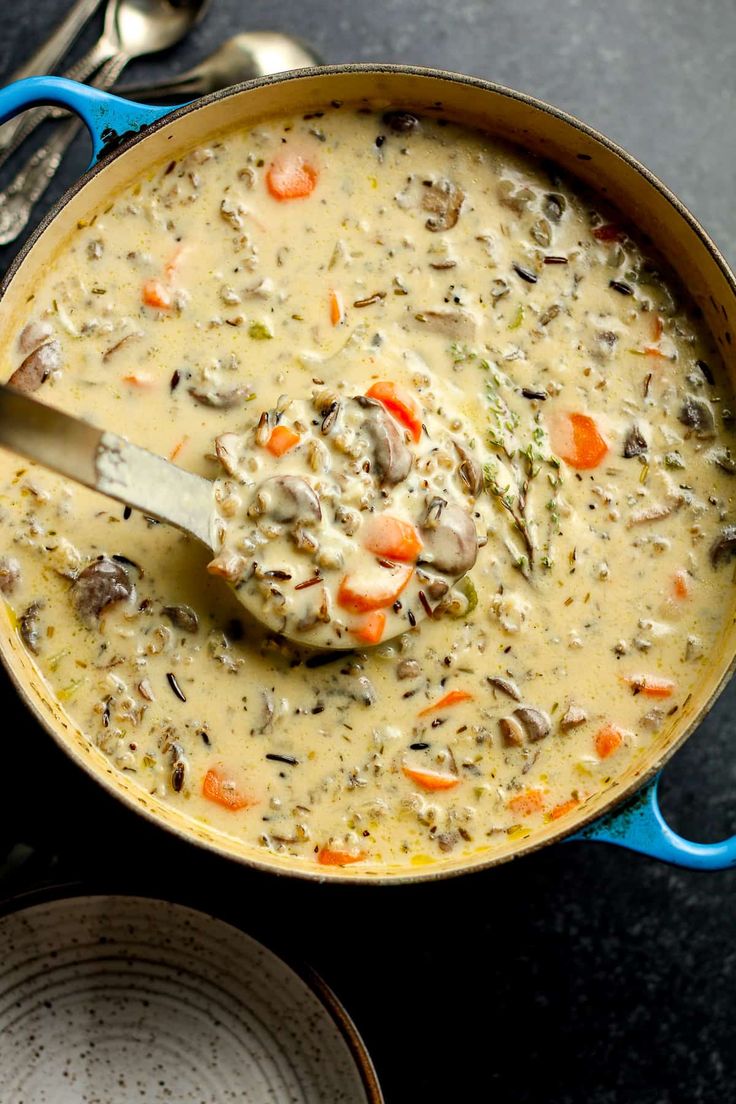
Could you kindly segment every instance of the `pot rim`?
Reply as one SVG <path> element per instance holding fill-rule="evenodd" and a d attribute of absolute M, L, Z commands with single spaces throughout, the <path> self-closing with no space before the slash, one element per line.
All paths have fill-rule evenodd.
<path fill-rule="evenodd" d="M 476 77 L 431 67 L 369 62 L 317 66 L 264 76 L 223 89 L 172 109 L 107 153 L 89 167 L 57 201 L 17 253 L 0 284 L 0 301 L 34 245 L 71 199 L 105 167 L 162 128 L 213 103 L 273 85 L 306 79 L 359 74 L 397 74 L 460 84 L 519 102 L 551 117 L 582 134 L 615 155 L 661 195 L 706 248 L 736 300 L 736 277 L 712 238 L 687 207 L 652 171 L 617 143 L 577 117 L 534 96 Z M 530 854 L 552 844 L 574 836 L 583 829 L 619 808 L 652 779 L 692 734 L 728 684 L 736 669 L 736 652 L 710 695 L 679 735 L 641 773 L 622 786 L 611 786 L 603 808 L 583 813 L 578 819 L 540 840 L 521 840 L 519 846 L 509 854 L 487 857 L 448 868 L 422 867 L 398 874 L 369 874 L 330 872 L 277 864 L 257 856 L 234 854 L 227 846 L 226 837 L 220 842 L 198 838 L 184 826 L 166 823 L 152 808 L 139 805 L 135 799 L 72 748 L 38 710 L 34 700 L 8 663 L 4 648 L 0 648 L 0 659 L 19 697 L 40 724 L 71 759 L 118 800 L 153 824 L 191 843 L 236 863 L 281 877 L 349 885 L 401 885 L 431 882 L 461 875 L 471 875 Z"/>

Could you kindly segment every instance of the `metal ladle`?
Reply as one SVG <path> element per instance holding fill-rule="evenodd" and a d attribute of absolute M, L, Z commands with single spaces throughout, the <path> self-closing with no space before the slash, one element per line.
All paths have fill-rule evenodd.
<path fill-rule="evenodd" d="M 205 478 L 183 470 L 165 459 L 129 442 L 117 434 L 100 429 L 40 402 L 10 387 L 0 384 L 0 445 L 18 454 L 158 520 L 171 525 L 194 537 L 210 549 L 217 543 L 215 532 L 216 513 L 213 483 Z M 236 594 L 256 620 L 262 621 L 259 609 L 249 602 L 240 590 Z M 336 639 L 333 644 L 319 644 L 319 648 L 345 651 L 345 641 Z M 302 646 L 310 642 L 297 635 L 292 638 Z M 415 623 L 425 616 L 418 608 Z"/>
<path fill-rule="evenodd" d="M 176 76 L 159 81 L 120 85 L 116 89 L 117 94 L 134 100 L 154 102 L 179 102 L 202 96 L 239 83 L 262 76 L 322 64 L 322 59 L 312 48 L 297 38 L 274 32 L 247 32 L 233 36 L 196 66 Z"/>

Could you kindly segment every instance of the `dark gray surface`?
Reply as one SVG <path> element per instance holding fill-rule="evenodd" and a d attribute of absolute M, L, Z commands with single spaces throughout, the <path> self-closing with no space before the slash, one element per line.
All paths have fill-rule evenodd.
<path fill-rule="evenodd" d="M 1 687 L 5 715 L 0 857 L 15 840 L 39 850 L 25 865 L 5 876 L 6 889 L 27 887 L 34 879 L 75 878 L 187 897 L 239 920 L 254 933 L 312 962 L 343 997 L 373 1053 L 388 1103 L 476 1100 L 544 1104 L 719 1104 L 735 1099 L 736 873 L 696 876 L 598 845 L 565 844 L 481 875 L 423 887 L 355 890 L 306 886 L 253 874 L 195 852 L 139 823 L 72 768 L 17 705 L 10 689 Z M 475 0 L 284 0 L 280 3 L 215 0 L 209 17 L 175 55 L 131 66 L 130 78 L 187 67 L 231 33 L 245 29 L 279 29 L 302 35 L 330 61 L 375 60 L 430 64 L 483 76 L 541 96 L 596 125 L 641 158 L 681 196 L 714 236 L 731 263 L 736 262 L 736 210 L 733 181 L 736 157 L 736 5 L 718 0 Z M 734 685 L 665 772 L 665 809 L 675 827 L 700 839 L 715 839 L 735 829 Z M 0 72 L 7 72 L 65 8 L 63 0 L 42 0 L 25 7 L 0 0 Z M 81 142 L 60 180 L 66 186 L 86 160 Z M 2 268 L 15 251 L 0 251 Z"/>

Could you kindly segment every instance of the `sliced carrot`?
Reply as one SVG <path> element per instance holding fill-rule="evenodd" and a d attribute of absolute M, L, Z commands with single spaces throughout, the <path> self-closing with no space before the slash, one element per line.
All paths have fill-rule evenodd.
<path fill-rule="evenodd" d="M 421 539 L 415 527 L 410 523 L 384 513 L 380 513 L 370 517 L 364 525 L 361 532 L 362 542 L 365 548 L 376 555 L 401 562 L 414 562 L 423 546 Z"/>
<path fill-rule="evenodd" d="M 172 462 L 176 459 L 189 440 L 189 435 L 185 434 L 172 450 L 169 455 L 169 458 Z"/>
<path fill-rule="evenodd" d="M 427 791 L 443 791 L 451 789 L 459 785 L 460 779 L 455 775 L 451 775 L 431 770 L 415 768 L 403 764 L 402 769 L 405 776 Z"/>
<path fill-rule="evenodd" d="M 579 798 L 572 798 L 567 801 L 559 804 L 552 809 L 549 814 L 549 820 L 555 820 L 561 818 L 574 809 L 579 805 Z"/>
<path fill-rule="evenodd" d="M 659 341 L 662 336 L 664 329 L 664 323 L 662 317 L 656 314 L 653 321 L 653 335 L 652 339 L 655 343 Z"/>
<path fill-rule="evenodd" d="M 403 425 L 409 430 L 415 442 L 419 441 L 422 433 L 421 410 L 418 402 L 406 391 L 398 387 L 391 381 L 378 381 L 371 386 L 366 393 L 367 397 L 377 400 Z"/>
<path fill-rule="evenodd" d="M 330 318 L 332 325 L 335 326 L 342 322 L 345 316 L 343 295 L 338 291 L 330 290 L 329 294 Z"/>
<path fill-rule="evenodd" d="M 608 451 L 608 444 L 602 436 L 593 418 L 581 413 L 569 413 L 553 419 L 550 429 L 552 447 L 555 452 L 572 467 L 582 470 L 592 469 L 599 465 Z"/>
<path fill-rule="evenodd" d="M 358 626 L 352 628 L 352 632 L 358 639 L 367 644 L 375 644 L 379 643 L 385 630 L 386 622 L 386 614 L 380 610 L 376 610 L 367 614 Z"/>
<path fill-rule="evenodd" d="M 318 852 L 317 860 L 319 864 L 329 866 L 342 866 L 357 862 L 364 861 L 367 857 L 367 852 L 363 851 L 354 852 L 342 850 L 325 845 Z"/>
<path fill-rule="evenodd" d="M 660 348 L 652 346 L 646 346 L 643 351 L 645 356 L 668 360 L 669 358 Z"/>
<path fill-rule="evenodd" d="M 297 432 L 286 426 L 282 425 L 277 425 L 272 431 L 265 446 L 275 457 L 280 457 L 298 444 L 300 440 L 300 436 Z"/>
<path fill-rule="evenodd" d="M 624 738 L 621 730 L 612 724 L 606 724 L 597 732 L 594 738 L 595 750 L 598 755 L 601 759 L 605 759 L 615 753 L 623 743 Z"/>
<path fill-rule="evenodd" d="M 202 791 L 205 798 L 232 811 L 237 811 L 251 806 L 257 803 L 253 799 L 241 791 L 234 779 L 223 769 L 218 767 L 208 769 L 203 781 Z"/>
<path fill-rule="evenodd" d="M 270 165 L 266 173 L 266 185 L 271 196 L 275 199 L 281 201 L 307 197 L 311 194 L 316 186 L 318 178 L 318 170 L 300 155 L 290 151 L 283 151 Z"/>
<path fill-rule="evenodd" d="M 142 389 L 152 387 L 155 381 L 150 374 L 143 372 L 131 373 L 122 377 L 123 382 L 127 383 L 132 386 Z"/>
<path fill-rule="evenodd" d="M 170 281 L 173 277 L 179 264 L 188 250 L 188 246 L 180 244 L 174 251 L 170 259 L 166 264 L 164 270 L 166 279 Z"/>
<path fill-rule="evenodd" d="M 542 791 L 538 789 L 529 789 L 511 798 L 508 803 L 508 808 L 515 813 L 524 816 L 528 816 L 541 811 L 544 806 L 544 796 Z"/>
<path fill-rule="evenodd" d="M 472 700 L 474 696 L 470 691 L 454 689 L 450 691 L 433 703 L 418 712 L 418 716 L 421 717 L 442 709 L 446 707 L 450 707 L 465 701 Z"/>
<path fill-rule="evenodd" d="M 652 676 L 624 676 L 622 680 L 630 686 L 634 694 L 642 694 L 647 697 L 662 699 L 670 697 L 677 688 L 677 684 L 673 680 L 662 677 Z"/>
<path fill-rule="evenodd" d="M 614 224 L 606 224 L 595 228 L 592 232 L 593 237 L 600 241 L 607 242 L 619 242 L 624 240 L 627 235 L 620 227 Z"/>
<path fill-rule="evenodd" d="M 383 567 L 377 564 L 371 568 L 358 574 L 347 575 L 343 579 L 338 590 L 338 603 L 344 608 L 359 612 L 369 612 L 389 607 L 395 602 L 409 582 L 413 574 L 413 567 L 399 564 L 388 567 Z"/>
<path fill-rule="evenodd" d="M 144 304 L 150 307 L 162 310 L 170 310 L 173 305 L 173 298 L 171 292 L 162 281 L 155 279 L 150 279 L 144 283 L 142 291 L 142 300 Z"/>
<path fill-rule="evenodd" d="M 677 598 L 682 599 L 689 597 L 691 590 L 688 573 L 681 569 L 676 571 L 673 577 L 673 587 L 674 593 Z"/>

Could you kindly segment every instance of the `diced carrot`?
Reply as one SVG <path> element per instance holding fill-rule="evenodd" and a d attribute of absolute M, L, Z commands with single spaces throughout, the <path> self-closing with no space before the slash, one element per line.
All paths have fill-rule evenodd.
<path fill-rule="evenodd" d="M 579 798 L 572 798 L 567 801 L 559 804 L 552 809 L 549 814 L 549 820 L 555 820 L 561 818 L 571 811 L 579 805 Z"/>
<path fill-rule="evenodd" d="M 447 707 L 451 707 L 464 701 L 472 700 L 474 696 L 470 691 L 454 689 L 450 691 L 433 703 L 418 712 L 418 716 L 421 717 L 437 711 Z"/>
<path fill-rule="evenodd" d="M 208 769 L 203 781 L 202 791 L 205 798 L 232 811 L 236 811 L 250 807 L 256 803 L 253 799 L 240 790 L 236 782 L 226 771 L 219 767 Z"/>
<path fill-rule="evenodd" d="M 144 283 L 142 291 L 142 300 L 144 304 L 150 307 L 162 310 L 170 310 L 173 305 L 173 300 L 171 292 L 162 281 L 155 279 L 150 279 Z"/>
<path fill-rule="evenodd" d="M 367 614 L 361 622 L 351 630 L 358 639 L 367 644 L 378 644 L 382 638 L 386 624 L 386 614 L 380 610 L 376 610 Z"/>
<path fill-rule="evenodd" d="M 376 555 L 401 562 L 414 562 L 423 546 L 421 539 L 415 527 L 410 523 L 385 513 L 380 513 L 370 517 L 364 525 L 361 532 L 362 542 L 365 548 Z"/>
<path fill-rule="evenodd" d="M 673 577 L 673 588 L 675 596 L 679 599 L 683 599 L 689 597 L 691 591 L 688 573 L 681 569 L 676 571 Z"/>
<path fill-rule="evenodd" d="M 300 440 L 300 436 L 297 432 L 286 426 L 282 425 L 277 425 L 272 431 L 265 446 L 275 457 L 280 457 L 298 444 Z"/>
<path fill-rule="evenodd" d="M 357 862 L 364 861 L 367 857 L 367 852 L 363 851 L 354 852 L 338 849 L 325 845 L 318 852 L 317 860 L 319 864 L 329 866 L 342 866 Z"/>
<path fill-rule="evenodd" d="M 634 694 L 642 694 L 647 697 L 662 699 L 670 697 L 677 688 L 677 684 L 673 680 L 662 677 L 652 676 L 623 676 L 623 681 L 630 686 Z"/>
<path fill-rule="evenodd" d="M 602 436 L 594 420 L 587 415 L 578 413 L 569 413 L 553 418 L 550 429 L 553 451 L 574 468 L 584 470 L 595 468 L 603 459 L 608 451 L 608 445 Z"/>
<path fill-rule="evenodd" d="M 430 791 L 443 791 L 451 789 L 459 785 L 461 779 L 456 776 L 426 769 L 413 768 L 403 764 L 402 769 L 405 776 L 424 789 Z"/>
<path fill-rule="evenodd" d="M 419 441 L 422 433 L 421 410 L 418 402 L 406 391 L 398 387 L 391 381 L 378 381 L 371 386 L 366 393 L 367 397 L 377 400 L 403 425 L 409 430 L 415 442 Z"/>
<path fill-rule="evenodd" d="M 511 798 L 508 802 L 508 808 L 515 813 L 524 816 L 528 816 L 541 811 L 544 806 L 544 796 L 542 791 L 538 789 L 527 789 L 527 790 Z"/>
<path fill-rule="evenodd" d="M 176 459 L 189 440 L 189 435 L 185 434 L 172 450 L 169 455 L 169 458 L 172 462 Z"/>
<path fill-rule="evenodd" d="M 624 738 L 621 730 L 612 724 L 606 724 L 595 734 L 594 741 L 596 752 L 601 759 L 606 759 L 618 750 L 623 743 Z"/>
<path fill-rule="evenodd" d="M 592 232 L 594 237 L 599 241 L 608 242 L 619 242 L 625 240 L 626 233 L 619 227 L 614 224 L 606 224 L 595 228 Z"/>
<path fill-rule="evenodd" d="M 338 291 L 330 290 L 329 295 L 330 315 L 330 319 L 333 326 L 337 325 L 343 320 L 345 315 L 344 308 L 344 303 L 342 294 Z"/>
<path fill-rule="evenodd" d="M 270 165 L 266 173 L 266 185 L 271 196 L 278 201 L 290 200 L 309 196 L 316 186 L 318 178 L 318 170 L 300 155 L 290 151 L 283 151 Z"/>
<path fill-rule="evenodd" d="M 143 372 L 135 372 L 122 377 L 123 382 L 127 383 L 132 386 L 142 389 L 152 387 L 155 382 L 153 378 L 150 374 Z"/>
<path fill-rule="evenodd" d="M 413 567 L 399 564 L 389 567 L 383 567 L 377 564 L 371 569 L 355 574 L 348 575 L 343 578 L 338 589 L 338 603 L 344 608 L 359 612 L 369 612 L 389 607 L 395 602 L 409 582 L 413 574 Z"/>

